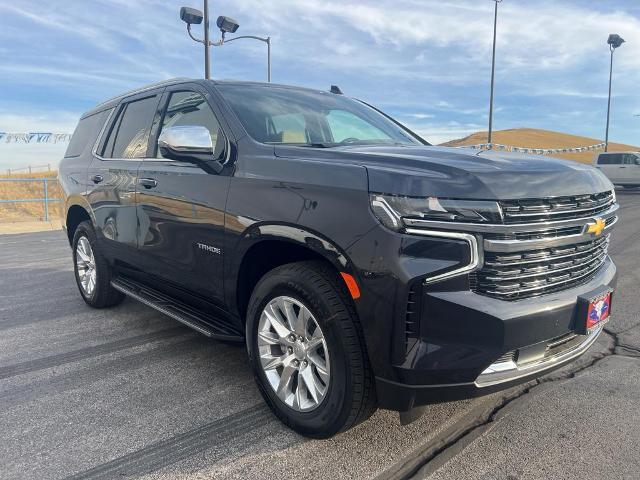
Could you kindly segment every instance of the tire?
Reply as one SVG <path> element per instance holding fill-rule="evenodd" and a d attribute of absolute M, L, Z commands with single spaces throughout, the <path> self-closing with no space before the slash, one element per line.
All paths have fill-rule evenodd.
<path fill-rule="evenodd" d="M 283 423 L 304 436 L 315 438 L 326 438 L 348 429 L 367 419 L 376 409 L 374 382 L 364 342 L 362 330 L 351 299 L 334 271 L 320 262 L 298 262 L 277 267 L 266 274 L 257 284 L 252 294 L 247 311 L 246 336 L 250 361 L 257 384 L 266 402 Z M 278 313 L 286 326 L 286 310 L 290 307 L 294 318 L 303 317 L 302 308 L 306 308 L 311 316 L 307 322 L 308 328 L 295 328 L 296 342 L 280 327 L 281 332 L 277 333 L 269 316 L 264 311 L 272 307 L 276 310 L 269 310 L 272 317 Z M 277 391 L 288 377 L 291 372 L 290 393 L 284 388 L 279 396 Z M 271 359 L 279 366 L 269 368 Z M 324 341 L 315 349 L 321 335 Z"/>
<path fill-rule="evenodd" d="M 96 235 L 92 225 L 88 220 L 79 224 L 74 234 L 72 245 L 73 255 L 74 272 L 77 285 L 83 300 L 90 306 L 96 308 L 104 308 L 114 306 L 122 302 L 125 295 L 111 287 L 111 281 L 113 277 L 112 268 L 100 252 L 97 245 Z M 84 273 L 89 273 L 92 268 L 95 274 L 92 282 L 88 282 Z"/>

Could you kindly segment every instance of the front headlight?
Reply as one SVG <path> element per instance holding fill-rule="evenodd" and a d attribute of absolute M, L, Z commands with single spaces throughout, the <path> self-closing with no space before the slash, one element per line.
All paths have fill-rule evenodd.
<path fill-rule="evenodd" d="M 502 223 L 501 209 L 496 201 L 484 201 L 449 199 L 441 199 L 433 197 L 413 197 L 378 194 L 370 194 L 370 201 L 372 210 L 378 219 L 388 228 L 398 231 L 404 227 L 403 219 L 408 218 L 422 220 L 473 223 Z"/>

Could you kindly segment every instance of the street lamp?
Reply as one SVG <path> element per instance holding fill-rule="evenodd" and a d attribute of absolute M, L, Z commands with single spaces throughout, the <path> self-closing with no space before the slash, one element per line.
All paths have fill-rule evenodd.
<path fill-rule="evenodd" d="M 503 0 L 494 0 L 495 4 L 494 17 L 493 42 L 492 59 L 491 81 L 490 94 L 489 119 L 488 136 L 488 140 L 489 148 L 492 148 L 493 111 L 494 93 L 495 71 L 496 40 L 497 28 L 498 8 L 498 4 Z"/>
<path fill-rule="evenodd" d="M 612 77 L 613 55 L 615 50 L 622 45 L 625 41 L 623 38 L 616 34 L 610 34 L 608 38 L 607 43 L 610 49 L 610 69 L 609 82 L 608 101 L 607 116 L 606 125 L 605 148 L 605 152 L 609 151 L 608 150 L 609 126 L 610 122 L 611 96 L 612 81 Z"/>
<path fill-rule="evenodd" d="M 209 48 L 212 46 L 221 46 L 226 43 L 240 39 L 252 39 L 261 41 L 267 44 L 267 80 L 271 83 L 271 41 L 270 37 L 263 38 L 251 35 L 239 36 L 228 39 L 225 38 L 226 33 L 235 33 L 239 27 L 239 23 L 230 17 L 223 16 L 219 16 L 216 23 L 221 32 L 221 40 L 212 43 L 209 39 L 209 29 L 208 0 L 204 0 L 204 14 L 196 9 L 188 7 L 182 7 L 180 10 L 180 17 L 187 25 L 187 32 L 191 39 L 204 45 L 205 49 L 205 78 L 210 79 L 210 61 Z M 191 24 L 201 24 L 204 18 L 204 40 L 194 37 L 191 31 Z"/>

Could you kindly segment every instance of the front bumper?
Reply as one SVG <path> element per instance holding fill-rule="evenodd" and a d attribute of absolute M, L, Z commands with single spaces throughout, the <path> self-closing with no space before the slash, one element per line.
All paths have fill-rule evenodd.
<path fill-rule="evenodd" d="M 578 297 L 605 286 L 615 288 L 617 280 L 616 267 L 608 257 L 598 273 L 587 282 L 574 288 L 539 297 L 510 302 L 479 295 L 469 291 L 444 291 L 423 289 L 420 322 L 420 334 L 402 364 L 394 367 L 394 379 L 375 377 L 379 407 L 403 412 L 427 404 L 479 396 L 524 383 L 570 363 L 588 350 L 600 335 L 602 328 L 597 329 L 588 336 L 578 336 L 571 334 L 583 319 L 578 317 Z"/>

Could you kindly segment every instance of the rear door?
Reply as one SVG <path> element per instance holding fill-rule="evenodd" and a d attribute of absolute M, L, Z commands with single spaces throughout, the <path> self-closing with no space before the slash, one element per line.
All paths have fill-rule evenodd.
<path fill-rule="evenodd" d="M 622 184 L 635 185 L 640 185 L 640 154 L 632 153 L 624 154 L 623 164 L 621 168 L 621 177 L 623 177 L 623 181 L 621 181 Z"/>
<path fill-rule="evenodd" d="M 154 139 L 153 158 L 147 158 L 139 165 L 137 202 L 139 223 L 138 244 L 140 256 L 145 262 L 145 270 L 169 288 L 181 289 L 204 296 L 208 301 L 223 305 L 223 259 L 224 213 L 231 170 L 228 166 L 220 174 L 208 173 L 195 164 L 163 158 L 155 143 L 162 129 L 170 126 L 203 125 L 210 131 L 217 158 L 227 162 L 230 154 L 229 133 L 223 130 L 215 106 L 206 90 L 195 84 L 184 84 L 168 88 L 163 96 L 164 112 L 160 115 L 158 132 Z"/>
<path fill-rule="evenodd" d="M 103 253 L 112 261 L 125 266 L 135 265 L 137 261 L 137 233 L 138 225 L 135 202 L 138 168 L 147 153 L 151 127 L 158 108 L 161 92 L 156 91 L 137 95 L 126 99 L 113 112 L 104 134 L 95 151 L 93 160 L 88 168 L 88 184 L 87 197 L 94 215 L 98 240 Z"/>
<path fill-rule="evenodd" d="M 623 154 L 617 153 L 601 153 L 598 158 L 597 167 L 599 169 L 609 178 L 612 183 L 620 183 L 621 173 L 621 168 L 623 165 Z"/>

